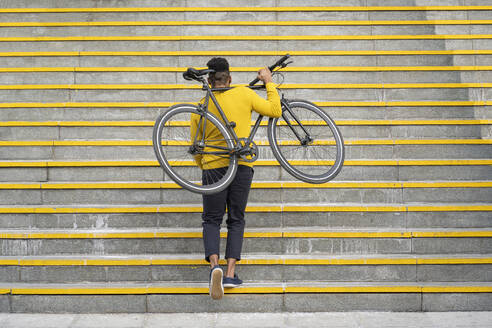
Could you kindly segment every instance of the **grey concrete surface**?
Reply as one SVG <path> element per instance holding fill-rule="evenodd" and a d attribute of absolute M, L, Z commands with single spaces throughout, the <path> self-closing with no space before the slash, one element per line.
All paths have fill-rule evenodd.
<path fill-rule="evenodd" d="M 91 327 L 104 328 L 118 328 L 187 327 L 279 327 L 362 328 L 390 328 L 398 327 L 427 328 L 456 328 L 460 327 L 479 328 L 490 327 L 492 312 L 422 312 L 412 313 L 390 312 L 336 312 L 302 313 L 297 312 L 287 313 L 219 313 L 171 313 L 139 314 L 135 313 L 121 314 L 0 314 L 0 324 L 5 328 L 22 328 L 26 327 L 41 328 L 87 328 Z"/>
<path fill-rule="evenodd" d="M 141 107 L 119 108 L 115 107 L 109 108 L 100 107 L 60 108 L 52 107 L 54 108 L 12 108 L 0 111 L 0 119 L 7 121 L 21 121 L 25 120 L 34 121 L 72 121 L 76 120 L 85 121 L 98 121 L 115 120 L 128 121 L 132 120 L 153 121 L 157 118 L 160 112 L 167 110 L 167 107 L 156 108 L 148 107 Z M 367 106 L 349 107 L 332 106 L 323 108 L 331 117 L 337 120 L 358 120 L 370 119 L 374 120 L 391 119 L 463 119 L 487 118 L 487 107 L 483 106 L 446 106 L 442 107 L 428 106 L 411 107 L 395 106 L 387 107 Z M 285 97 L 292 98 L 288 91 Z"/>
<path fill-rule="evenodd" d="M 146 182 L 171 181 L 160 167 L 85 167 L 81 167 L 60 167 L 40 168 L 13 167 L 0 169 L 0 180 L 4 182 L 58 182 L 62 181 L 67 182 L 127 181 L 137 181 Z M 475 180 L 480 181 L 483 177 L 492 175 L 492 167 L 487 165 L 423 166 L 355 166 L 345 165 L 335 181 L 356 181 L 360 182 L 369 181 L 460 181 Z M 294 181 L 295 179 L 278 166 L 266 167 L 255 167 L 254 181 Z"/>
<path fill-rule="evenodd" d="M 0 279 L 4 282 L 51 283 L 80 283 L 85 281 L 100 282 L 148 282 L 155 281 L 159 282 L 180 280 L 185 281 L 201 282 L 206 281 L 209 273 L 209 268 L 203 265 L 197 266 L 62 266 L 4 267 L 0 268 Z M 334 266 L 325 265 L 317 266 L 259 266 L 239 265 L 237 272 L 244 281 L 249 282 L 254 280 L 267 282 L 274 280 L 302 281 L 306 280 L 317 281 L 321 280 L 328 281 L 399 281 L 403 283 L 409 281 L 416 281 L 415 270 L 415 265 L 376 265 L 362 266 L 358 265 Z M 423 281 L 435 281 L 441 279 L 447 279 L 457 281 L 490 281 L 491 279 L 487 273 L 490 267 L 485 265 L 477 269 L 475 265 L 467 265 L 453 266 L 442 265 L 429 267 L 422 265 L 420 278 Z M 446 270 L 455 270 L 456 275 L 450 273 Z M 457 277 L 458 272 L 463 274 L 463 278 Z"/>
<path fill-rule="evenodd" d="M 401 229 L 405 228 L 412 229 L 432 228 L 436 229 L 449 228 L 485 228 L 490 227 L 491 212 L 482 211 L 472 212 L 449 211 L 445 212 L 309 212 L 286 212 L 282 213 L 254 212 L 248 212 L 246 216 L 247 228 L 315 227 L 322 227 L 334 229 L 357 229 L 372 228 Z M 5 229 L 90 229 L 98 228 L 102 230 L 116 228 L 130 229 L 141 228 L 199 228 L 201 223 L 201 213 L 108 213 L 106 214 L 0 214 L 0 228 Z M 261 204 L 249 204 L 253 206 Z"/>
<path fill-rule="evenodd" d="M 269 249 L 269 254 L 317 254 L 321 253 L 332 254 L 357 254 L 361 255 L 376 254 L 435 254 L 485 254 L 492 253 L 492 243 L 490 238 L 477 237 L 447 238 L 443 237 L 431 238 L 308 238 L 259 238 L 244 238 L 243 253 L 262 253 Z M 74 254 L 106 255 L 123 254 L 188 254 L 201 252 L 203 248 L 203 242 L 201 238 L 143 238 L 99 239 L 95 238 L 79 239 L 6 239 L 0 240 L 2 255 L 7 256 Z M 221 238 L 221 249 L 225 249 L 225 239 Z"/>
<path fill-rule="evenodd" d="M 226 295 L 224 303 L 212 302 L 207 295 L 0 295 L 0 312 L 50 312 L 67 313 L 58 316 L 18 315 L 0 314 L 0 327 L 109 327 L 206 326 L 293 327 L 484 327 L 492 322 L 490 312 L 462 313 L 294 313 L 298 311 L 476 311 L 492 309 L 490 293 L 435 294 L 429 293 L 399 293 L 329 294 L 310 294 Z M 239 41 L 97 41 L 1 42 L 0 51 L 34 51 L 283 50 L 442 50 L 491 49 L 492 41 L 487 39 L 457 40 Z M 347 35 L 492 34 L 492 25 L 428 25 L 386 26 L 140 26 L 2 27 L 0 37 L 49 36 Z M 319 258 L 322 254 L 365 257 L 401 254 L 425 256 L 487 256 L 492 253 L 491 238 L 245 238 L 244 253 L 248 255 L 269 251 L 273 254 L 300 254 Z M 299 266 L 240 265 L 239 273 L 246 281 L 252 277 L 257 281 L 293 281 L 308 280 L 315 285 L 321 280 L 358 283 L 383 282 L 387 284 L 450 281 L 449 285 L 490 283 L 490 264 L 462 265 L 377 265 Z M 142 12 L 120 13 L 52 13 L 0 14 L 0 21 L 74 21 L 265 20 L 393 20 L 490 19 L 491 11 L 327 11 L 323 12 L 268 12 L 162 13 Z M 405 229 L 490 228 L 491 212 L 462 212 L 373 212 L 247 213 L 248 227 L 277 228 L 294 227 L 342 228 L 357 232 L 367 228 Z M 354 204 L 455 203 L 488 204 L 492 197 L 490 188 L 394 189 L 313 189 L 280 190 L 256 189 L 251 193 L 251 203 L 279 204 L 300 201 L 322 204 Z M 94 284 L 108 282 L 130 283 L 164 281 L 195 281 L 206 285 L 207 266 L 157 266 L 0 266 L 0 280 L 6 284 L 60 282 Z M 194 254 L 202 250 L 202 239 L 82 239 L 66 240 L 54 239 L 1 239 L 1 255 L 76 254 L 98 258 L 105 254 L 124 256 L 131 254 Z M 5 229 L 63 229 L 67 231 L 125 229 L 188 228 L 199 229 L 200 213 L 109 214 L 0 214 L 0 228 Z M 49 204 L 53 207 L 74 204 L 200 204 L 200 198 L 180 190 L 96 190 L 0 190 L 0 202 L 2 206 Z M 491 88 L 405 89 L 308 89 L 286 90 L 286 97 L 323 101 L 355 101 L 492 100 Z M 195 101 L 204 94 L 198 90 L 0 90 L 0 102 Z M 337 83 L 486 82 L 492 79 L 490 71 L 405 71 L 401 72 L 293 72 L 286 74 L 286 83 Z M 155 181 L 167 178 L 158 167 L 68 167 L 64 168 L 1 168 L 0 181 Z M 337 181 L 489 180 L 492 166 L 477 166 L 346 166 Z M 36 57 L 27 55 L 19 57 L 0 57 L 0 67 L 203 66 L 209 56 L 106 56 Z M 403 66 L 492 65 L 492 55 L 400 55 L 330 56 L 296 56 L 294 66 Z M 0 160 L 114 160 L 119 159 L 156 160 L 151 147 L 0 147 Z M 366 107 L 327 107 L 334 119 L 490 119 L 489 107 L 444 106 Z M 492 158 L 490 145 L 381 145 L 377 146 L 347 146 L 347 159 L 451 159 Z M 0 84 L 184 83 L 180 73 L 132 72 L 91 73 L 41 73 L 5 73 L 0 76 Z M 153 120 L 163 108 L 90 108 L 5 108 L 0 111 L 0 120 Z M 413 139 L 426 138 L 489 138 L 492 134 L 491 126 L 340 126 L 346 140 L 365 138 Z M 17 127 L 0 129 L 0 140 L 114 139 L 150 139 L 149 128 L 86 128 Z M 89 7 L 196 6 L 193 1 L 161 0 L 0 0 L 0 7 Z M 338 6 L 340 0 L 236 0 L 203 0 L 199 6 Z M 387 0 L 384 6 L 490 5 L 490 0 Z M 230 56 L 231 66 L 263 66 L 277 58 L 261 56 Z M 277 167 L 260 167 L 254 179 L 274 181 L 293 180 Z M 343 6 L 382 6 L 379 0 L 346 0 Z M 246 83 L 254 74 L 249 72 L 239 72 L 234 75 L 235 82 Z M 67 314 L 73 312 L 122 312 L 121 316 Z M 140 315 L 133 312 L 201 312 L 213 313 Z M 269 150 L 261 147 L 261 159 L 273 158 Z M 264 314 L 225 313 L 238 311 L 268 312 Z"/>
<path fill-rule="evenodd" d="M 439 71 L 399 71 L 377 72 L 354 72 L 348 71 L 336 72 L 284 72 L 284 83 L 352 83 L 356 84 L 369 83 L 435 83 L 435 74 L 438 73 L 440 82 L 445 83 L 473 82 L 480 83 L 490 76 L 491 72 L 469 71 L 462 72 L 456 71 Z M 181 84 L 187 83 L 182 77 L 181 73 L 169 72 L 121 72 L 116 71 L 112 72 L 23 72 L 2 73 L 0 77 L 0 83 L 5 84 L 81 84 Z M 234 83 L 247 83 L 255 77 L 255 72 L 232 72 Z M 204 66 L 204 62 L 196 61 L 189 66 Z M 294 58 L 296 66 L 300 66 L 298 62 L 298 58 Z"/>
<path fill-rule="evenodd" d="M 17 127 L 0 127 L 0 137 L 3 140 L 95 140 L 147 140 L 151 138 L 152 134 L 152 126 L 144 127 L 127 126 L 113 127 L 104 126 L 98 127 L 39 127 L 19 126 Z M 441 138 L 444 136 L 452 136 L 456 138 L 471 139 L 480 139 L 482 135 L 482 128 L 488 128 L 488 125 L 444 125 L 440 126 L 432 125 L 402 125 L 392 126 L 388 125 L 384 126 L 370 125 L 363 126 L 343 125 L 343 121 L 339 128 L 341 133 L 344 138 L 358 138 L 362 139 L 377 138 L 413 139 L 418 138 Z M 256 142 L 267 139 L 261 136 L 266 133 L 266 129 L 260 129 L 256 136 Z"/>
<path fill-rule="evenodd" d="M 68 313 L 74 311 L 81 313 L 141 313 L 145 312 L 147 299 L 145 295 L 100 295 L 96 296 L 90 295 L 73 295 L 68 297 L 61 295 L 54 295 L 50 296 L 40 295 L 12 295 L 10 298 L 11 312 L 16 313 Z"/>
<path fill-rule="evenodd" d="M 0 160 L 112 160 L 156 160 L 154 151 L 151 146 L 2 146 L 0 149 Z M 346 154 L 344 160 L 372 159 L 489 159 L 491 156 L 491 150 L 490 145 L 486 144 L 469 145 L 465 144 L 431 144 L 419 145 L 405 144 L 403 145 L 345 145 Z M 274 159 L 270 149 L 260 146 L 260 159 Z"/>
<path fill-rule="evenodd" d="M 206 56 L 115 56 L 50 57 L 4 57 L 0 58 L 0 66 L 5 67 L 37 67 L 41 66 L 65 67 L 132 66 L 161 66 L 165 67 L 198 66 L 203 66 L 210 58 Z M 343 56 L 332 55 L 328 56 L 294 56 L 295 66 L 419 66 L 476 65 L 486 65 L 491 61 L 492 55 L 471 56 L 467 55 L 422 55 L 416 56 L 408 55 L 352 56 Z M 245 57 L 229 56 L 231 66 L 245 66 L 260 67 L 273 62 L 275 58 L 274 56 L 263 56 Z M 296 34 L 294 30 L 292 34 Z"/>

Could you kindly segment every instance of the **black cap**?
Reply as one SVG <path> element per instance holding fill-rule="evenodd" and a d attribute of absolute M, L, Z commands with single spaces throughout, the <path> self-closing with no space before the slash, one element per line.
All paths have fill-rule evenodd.
<path fill-rule="evenodd" d="M 215 72 L 229 72 L 229 65 L 228 61 L 224 58 L 219 57 L 215 57 L 208 61 L 207 66 L 210 70 L 211 69 L 215 70 Z"/>

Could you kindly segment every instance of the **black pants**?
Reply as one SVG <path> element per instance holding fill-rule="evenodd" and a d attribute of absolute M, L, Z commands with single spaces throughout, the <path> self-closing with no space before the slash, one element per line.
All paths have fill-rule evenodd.
<path fill-rule="evenodd" d="M 241 253 L 245 223 L 244 216 L 254 171 L 250 166 L 239 165 L 237 173 L 231 184 L 224 191 L 210 195 L 203 195 L 203 213 L 202 215 L 203 237 L 206 261 L 210 262 L 210 255 L 215 254 L 220 255 L 220 228 L 227 207 L 228 216 L 226 222 L 228 231 L 225 258 L 234 258 L 239 261 L 241 258 Z M 206 178 L 214 175 L 223 173 L 224 169 L 219 168 L 212 170 L 204 170 L 202 176 L 203 184 L 207 183 Z"/>

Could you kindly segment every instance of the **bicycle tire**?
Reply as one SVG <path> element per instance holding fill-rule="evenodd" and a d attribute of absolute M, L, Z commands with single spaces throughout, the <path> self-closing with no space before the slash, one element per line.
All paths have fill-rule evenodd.
<path fill-rule="evenodd" d="M 294 177 L 302 181 L 314 184 L 326 183 L 336 177 L 342 168 L 345 155 L 345 150 L 342 136 L 334 121 L 320 108 L 310 102 L 302 100 L 292 100 L 287 102 L 289 110 L 283 104 L 283 112 L 281 118 L 270 118 L 268 126 L 268 137 L 273 154 L 283 168 Z M 302 127 L 293 117 L 292 112 L 301 121 Z M 313 140 L 306 139 L 309 134 Z"/>
<path fill-rule="evenodd" d="M 201 112 L 196 105 L 188 104 L 179 104 L 171 107 L 160 115 L 155 122 L 153 132 L 153 146 L 155 154 L 161 166 L 169 177 L 184 189 L 201 194 L 213 194 L 224 190 L 232 181 L 237 171 L 238 158 L 229 151 L 234 148 L 233 138 L 223 123 L 214 114 Z M 224 173 L 218 176 L 216 170 L 203 170 L 198 167 L 191 152 L 192 140 L 190 120 L 193 115 L 197 115 L 200 121 L 216 128 L 213 141 L 205 139 L 205 146 L 203 150 L 208 156 L 227 164 L 220 170 Z M 227 149 L 218 150 L 218 143 L 224 143 Z M 217 153 L 224 153 L 210 156 L 213 150 Z M 210 162 L 203 165 L 213 164 Z"/>

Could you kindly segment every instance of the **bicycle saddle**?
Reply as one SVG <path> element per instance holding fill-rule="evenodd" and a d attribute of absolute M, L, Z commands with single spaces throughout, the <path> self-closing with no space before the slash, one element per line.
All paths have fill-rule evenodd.
<path fill-rule="evenodd" d="M 195 80 L 199 81 L 199 77 L 205 75 L 209 73 L 215 72 L 215 70 L 211 69 L 206 69 L 198 70 L 194 68 L 188 68 L 183 74 L 184 79 L 189 80 Z"/>

